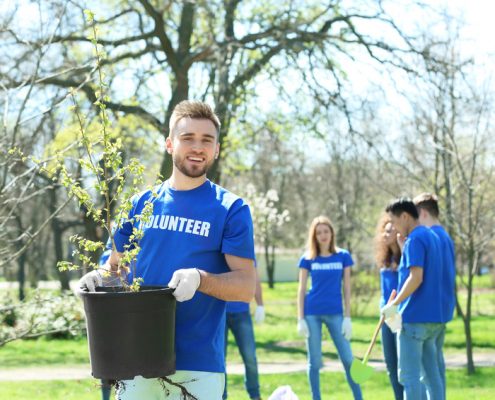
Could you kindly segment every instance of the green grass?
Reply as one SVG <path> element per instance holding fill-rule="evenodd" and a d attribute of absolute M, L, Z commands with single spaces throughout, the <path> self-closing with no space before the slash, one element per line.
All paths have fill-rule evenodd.
<path fill-rule="evenodd" d="M 64 381 L 27 381 L 20 384 L 16 382 L 0 382 L 0 399 L 29 400 L 100 400 L 100 394 L 97 380 L 68 380 Z M 495 389 L 495 368 L 479 368 L 474 375 L 469 376 L 462 370 L 447 371 L 448 391 L 448 400 L 463 400 L 467 398 L 479 400 L 492 400 Z M 305 373 L 292 373 L 290 374 L 282 374 L 264 375 L 260 377 L 261 393 L 263 398 L 267 398 L 277 387 L 289 384 L 301 400 L 310 399 L 309 387 Z M 343 400 L 352 398 L 343 373 L 326 372 L 321 374 L 321 387 L 323 397 Z M 363 394 L 367 400 L 392 400 L 393 396 L 385 373 L 376 373 L 374 377 L 362 386 Z M 243 385 L 243 376 L 230 376 L 229 381 L 229 400 L 243 400 L 247 398 Z"/>
<path fill-rule="evenodd" d="M 296 333 L 296 304 L 297 282 L 277 283 L 275 289 L 270 289 L 263 283 L 266 318 L 264 325 L 255 325 L 255 332 L 257 343 L 257 354 L 260 362 L 286 361 L 290 362 L 299 361 L 303 362 L 306 358 L 305 342 Z M 3 368 L 31 366 L 88 364 L 88 355 L 86 338 L 70 340 L 51 340 L 43 339 L 11 342 L 0 349 L 0 364 Z M 495 338 L 492 334 L 495 330 L 495 291 L 482 290 L 477 292 L 473 299 L 473 308 L 472 331 L 475 352 L 490 350 L 495 352 Z M 353 317 L 353 334 L 352 345 L 354 354 L 359 357 L 364 354 L 378 319 L 378 297 L 374 297 L 362 317 Z M 459 353 L 464 354 L 465 350 L 464 327 L 461 318 L 457 318 L 447 325 L 447 333 L 445 347 L 445 354 Z M 337 359 L 335 349 L 326 331 L 324 331 L 323 353 L 326 359 Z M 229 334 L 228 351 L 228 362 L 240 362 L 241 359 L 232 336 Z M 372 358 L 381 358 L 380 341 L 372 354 Z"/>

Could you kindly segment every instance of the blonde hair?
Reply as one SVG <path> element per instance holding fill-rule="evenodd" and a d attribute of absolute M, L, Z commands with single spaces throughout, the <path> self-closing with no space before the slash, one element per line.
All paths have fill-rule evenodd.
<path fill-rule="evenodd" d="M 334 228 L 331 221 L 328 217 L 322 215 L 314 218 L 310 226 L 308 233 L 307 249 L 308 253 L 308 259 L 315 259 L 321 252 L 316 237 L 316 230 L 317 226 L 322 224 L 328 226 L 330 230 L 331 234 L 331 238 L 328 250 L 332 253 L 336 253 L 335 232 Z"/>
<path fill-rule="evenodd" d="M 172 136 L 175 128 L 177 124 L 182 118 L 201 119 L 207 119 L 211 121 L 214 125 L 218 133 L 220 129 L 220 121 L 218 117 L 215 113 L 211 106 L 206 103 L 194 100 L 184 100 L 176 105 L 172 113 L 169 124 L 169 136 Z"/>

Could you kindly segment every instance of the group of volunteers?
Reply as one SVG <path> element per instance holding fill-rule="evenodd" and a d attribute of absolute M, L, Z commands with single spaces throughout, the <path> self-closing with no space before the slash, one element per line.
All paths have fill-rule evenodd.
<path fill-rule="evenodd" d="M 455 257 L 453 241 L 440 223 L 437 197 L 429 193 L 423 193 L 412 200 L 408 198 L 397 199 L 388 205 L 378 225 L 375 243 L 376 262 L 380 270 L 381 291 L 380 310 L 385 319 L 386 324 L 382 326 L 382 347 L 389 377 L 395 399 L 419 400 L 423 399 L 442 400 L 446 398 L 445 364 L 443 353 L 445 334 L 445 324 L 453 318 L 455 303 Z M 299 261 L 298 320 L 298 332 L 307 337 L 308 363 L 308 377 L 313 399 L 320 399 L 319 370 L 322 366 L 321 342 L 322 324 L 326 326 L 343 364 L 354 399 L 362 399 L 361 388 L 353 381 L 350 371 L 353 358 L 350 343 L 352 328 L 350 316 L 350 271 L 353 261 L 348 251 L 335 246 L 335 228 L 327 217 L 319 216 L 314 219 L 309 229 L 307 251 Z M 312 282 L 311 289 L 306 293 L 307 281 L 309 274 Z"/>
<path fill-rule="evenodd" d="M 207 103 L 187 100 L 178 104 L 171 115 L 166 147 L 173 160 L 173 169 L 170 178 L 151 190 L 145 191 L 132 199 L 132 208 L 125 222 L 115 229 L 113 246 L 102 268 L 88 273 L 80 279 L 81 290 L 95 291 L 95 287 L 109 285 L 122 276 L 119 261 L 124 251 L 133 242 L 133 228 L 141 227 L 144 233 L 139 242 L 141 248 L 135 264 L 136 275 L 148 285 L 172 286 L 177 301 L 175 345 L 176 357 L 176 373 L 167 378 L 183 387 L 198 400 L 227 399 L 225 357 L 228 331 L 232 332 L 245 365 L 245 386 L 250 399 L 261 399 L 253 324 L 249 310 L 249 301 L 256 299 L 255 322 L 263 322 L 264 314 L 261 287 L 256 269 L 253 225 L 249 206 L 244 200 L 207 179 L 206 174 L 219 155 L 219 118 Z M 435 196 L 424 194 L 413 200 L 399 199 L 389 205 L 379 225 L 376 246 L 376 258 L 381 270 L 382 297 L 381 310 L 387 324 L 382 329 L 383 350 L 392 387 L 397 399 L 445 399 L 445 368 L 442 350 L 446 323 L 452 318 L 454 303 L 454 253 L 452 241 L 438 222 L 438 204 Z M 362 399 L 361 387 L 353 381 L 350 371 L 353 358 L 350 342 L 352 333 L 351 314 L 351 268 L 353 260 L 349 252 L 337 247 L 335 229 L 328 217 L 320 216 L 313 220 L 309 229 L 307 251 L 299 261 L 298 315 L 297 330 L 306 340 L 308 356 L 308 377 L 313 399 L 321 399 L 319 371 L 322 366 L 322 324 L 326 326 L 345 369 L 347 380 L 355 399 Z M 163 399 L 183 399 L 181 388 L 176 385 L 138 376 L 117 386 L 116 398 L 120 400 Z M 148 201 L 153 201 L 153 222 L 141 226 L 140 215 Z M 392 301 L 387 301 L 393 289 L 398 293 Z M 312 285 L 307 292 L 308 277 Z"/>

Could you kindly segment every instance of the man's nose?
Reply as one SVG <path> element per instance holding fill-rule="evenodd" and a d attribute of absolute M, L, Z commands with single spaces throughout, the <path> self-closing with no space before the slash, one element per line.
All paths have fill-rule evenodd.
<path fill-rule="evenodd" d="M 192 146 L 191 146 L 193 150 L 198 151 L 202 151 L 204 147 L 204 145 L 201 141 L 197 140 L 195 140 L 194 142 L 193 140 Z"/>

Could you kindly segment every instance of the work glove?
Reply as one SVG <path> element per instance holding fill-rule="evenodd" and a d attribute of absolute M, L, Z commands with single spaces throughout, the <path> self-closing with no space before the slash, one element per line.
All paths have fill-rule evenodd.
<path fill-rule="evenodd" d="M 258 305 L 256 308 L 254 315 L 254 319 L 255 323 L 260 324 L 264 322 L 265 317 L 265 313 L 264 306 L 262 305 Z"/>
<path fill-rule="evenodd" d="M 304 318 L 300 318 L 302 319 L 298 319 L 297 328 L 298 334 L 301 336 L 308 338 L 309 336 L 309 330 L 307 324 L 307 323 Z"/>
<path fill-rule="evenodd" d="M 346 340 L 350 341 L 352 336 L 352 327 L 351 318 L 349 317 L 344 317 L 342 324 L 341 331 L 343 335 Z"/>
<path fill-rule="evenodd" d="M 386 317 L 385 322 L 392 332 L 395 333 L 402 329 L 402 319 L 401 314 L 397 313 L 393 317 L 387 318 Z"/>
<path fill-rule="evenodd" d="M 111 272 L 107 270 L 100 268 L 101 269 L 96 269 L 86 274 L 79 279 L 78 285 L 79 291 L 91 292 L 95 292 L 97 287 L 122 286 L 122 279 L 119 273 L 115 272 Z"/>
<path fill-rule="evenodd" d="M 397 306 L 391 303 L 389 303 L 382 307 L 380 311 L 381 315 L 384 315 L 385 319 L 385 320 L 393 317 L 397 314 L 398 314 Z"/>
<path fill-rule="evenodd" d="M 401 329 L 402 325 L 402 320 L 401 316 L 398 312 L 396 305 L 389 303 L 381 308 L 380 312 L 385 318 L 385 322 L 394 333 Z"/>
<path fill-rule="evenodd" d="M 187 269 L 180 269 L 174 272 L 172 277 L 167 286 L 175 289 L 173 293 L 177 301 L 181 302 L 189 300 L 193 297 L 200 284 L 201 278 L 199 270 L 195 268 L 191 268 Z"/>

